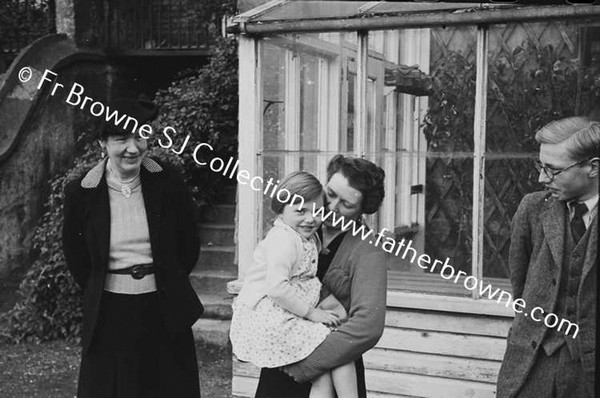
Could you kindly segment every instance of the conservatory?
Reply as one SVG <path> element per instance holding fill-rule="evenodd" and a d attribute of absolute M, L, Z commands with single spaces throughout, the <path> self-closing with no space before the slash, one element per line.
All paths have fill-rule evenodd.
<path fill-rule="evenodd" d="M 228 29 L 239 36 L 239 161 L 250 174 L 276 180 L 294 170 L 306 170 L 324 180 L 327 161 L 337 153 L 370 159 L 386 171 L 386 196 L 379 212 L 365 220 L 373 230 L 387 229 L 394 240 L 410 239 L 417 252 L 450 262 L 463 276 L 449 280 L 400 256 L 389 255 L 386 328 L 378 345 L 364 356 L 369 397 L 492 397 L 513 313 L 512 307 L 488 294 L 495 291 L 510 293 L 507 266 L 511 219 L 523 195 L 539 189 L 534 164 L 538 149 L 534 137 L 536 130 L 551 120 L 572 115 L 599 116 L 600 70 L 600 6 L 524 6 L 464 3 L 399 2 L 287 1 L 274 0 L 235 17 Z M 268 197 L 246 185 L 238 185 L 237 233 L 239 278 L 242 282 L 255 246 L 273 220 Z M 233 361 L 233 396 L 252 397 L 256 387 L 258 370 L 250 365 Z M 466 284 L 468 277 L 478 282 L 477 286 Z"/>

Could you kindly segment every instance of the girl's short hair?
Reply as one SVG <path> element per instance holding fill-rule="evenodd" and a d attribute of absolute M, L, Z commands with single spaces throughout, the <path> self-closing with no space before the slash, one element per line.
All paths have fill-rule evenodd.
<path fill-rule="evenodd" d="M 301 171 L 297 171 L 289 174 L 283 178 L 279 185 L 275 194 L 272 198 L 271 205 L 271 209 L 277 214 L 282 214 L 284 207 L 288 204 L 299 205 L 306 201 L 314 200 L 324 193 L 322 185 L 316 177 L 308 172 Z"/>
<path fill-rule="evenodd" d="M 535 136 L 536 141 L 542 144 L 557 144 L 567 141 L 566 148 L 573 160 L 578 161 L 584 161 L 600 155 L 600 123 L 591 120 L 585 117 L 570 117 L 551 122 L 540 129 Z"/>
<path fill-rule="evenodd" d="M 383 169 L 371 162 L 365 159 L 345 157 L 342 155 L 336 155 L 330 161 L 327 167 L 327 180 L 329 181 L 333 175 L 339 172 L 347 178 L 351 187 L 361 192 L 362 198 L 361 209 L 364 214 L 374 214 L 379 208 L 385 195 L 384 183 L 385 173 Z"/>

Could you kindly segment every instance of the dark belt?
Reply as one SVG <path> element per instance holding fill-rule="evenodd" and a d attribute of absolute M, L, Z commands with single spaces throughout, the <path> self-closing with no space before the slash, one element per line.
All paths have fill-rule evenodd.
<path fill-rule="evenodd" d="M 113 274 L 120 274 L 131 275 L 133 278 L 138 280 L 144 278 L 146 275 L 155 273 L 155 268 L 152 262 L 145 264 L 137 264 L 127 268 L 122 269 L 110 270 L 110 269 L 106 272 Z"/>

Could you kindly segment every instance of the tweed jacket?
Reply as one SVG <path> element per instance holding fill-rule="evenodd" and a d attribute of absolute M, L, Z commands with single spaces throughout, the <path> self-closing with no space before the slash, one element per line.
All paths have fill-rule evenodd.
<path fill-rule="evenodd" d="M 203 312 L 203 308 L 189 281 L 189 274 L 199 257 L 199 241 L 196 230 L 193 204 L 189 192 L 177 172 L 160 164 L 151 158 L 145 158 L 142 163 L 140 174 L 143 195 L 148 222 L 157 288 L 159 293 L 160 309 L 168 331 L 176 333 L 191 326 Z M 63 247 L 68 268 L 76 281 L 83 290 L 83 319 L 82 344 L 84 352 L 89 348 L 97 321 L 109 257 L 110 229 L 111 220 L 108 189 L 104 173 L 106 163 L 105 159 L 82 177 L 70 182 L 65 189 L 63 237 Z"/>
<path fill-rule="evenodd" d="M 513 219 L 509 259 L 510 277 L 514 298 L 523 298 L 529 310 L 539 305 L 547 315 L 555 310 L 558 297 L 563 256 L 572 254 L 564 252 L 565 240 L 564 225 L 568 218 L 568 213 L 564 201 L 559 201 L 551 197 L 549 192 L 535 192 L 524 197 Z M 522 314 L 516 314 L 508 338 L 507 348 L 498 377 L 498 397 L 514 397 L 528 376 L 539 350 L 543 350 L 542 343 L 549 329 L 541 322 L 537 322 Z M 589 234 L 577 296 L 576 322 L 579 327 L 579 332 L 576 338 L 581 356 L 582 365 L 585 372 L 593 373 L 595 364 L 596 306 L 596 294 L 598 219 L 596 214 L 586 233 Z"/>

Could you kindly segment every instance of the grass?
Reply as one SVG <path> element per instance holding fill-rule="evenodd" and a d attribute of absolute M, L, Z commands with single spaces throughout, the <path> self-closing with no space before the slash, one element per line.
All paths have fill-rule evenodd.
<path fill-rule="evenodd" d="M 0 397 L 7 398 L 64 398 L 75 397 L 80 357 L 80 348 L 78 344 L 64 341 L 56 341 L 38 344 L 32 343 L 13 344 L 0 340 Z M 203 398 L 224 398 L 231 397 L 231 350 L 229 346 L 216 345 L 200 340 L 195 343 L 200 374 L 201 392 Z M 4 280 L 0 280 L 0 315 L 12 308 L 16 300 L 16 292 L 19 280 L 18 276 Z M 0 324 L 0 330 L 4 325 Z"/>
<path fill-rule="evenodd" d="M 56 341 L 40 344 L 27 343 L 23 344 L 16 344 L 0 343 L 0 372 L 2 379 L 0 386 L 0 397 L 13 398 L 56 398 L 75 397 L 80 356 L 80 349 L 77 344 L 63 341 Z M 201 392 L 203 397 L 214 398 L 225 398 L 231 396 L 231 353 L 229 348 L 198 341 L 196 347 L 200 372 Z"/>

